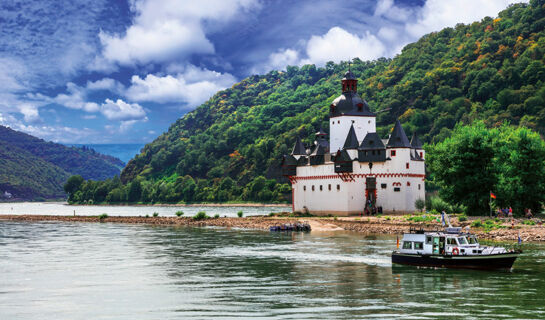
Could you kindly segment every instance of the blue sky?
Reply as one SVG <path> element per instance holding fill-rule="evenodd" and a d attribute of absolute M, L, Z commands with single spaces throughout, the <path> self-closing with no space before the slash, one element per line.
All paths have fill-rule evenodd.
<path fill-rule="evenodd" d="M 460 22 L 469 23 L 487 16 L 494 16 L 511 3 L 521 1 L 505 0 L 415 0 L 400 1 L 386 0 L 373 1 L 367 0 L 336 1 L 330 0 L 289 1 L 243 0 L 110 0 L 74 0 L 61 2 L 53 0 L 25 1 L 2 0 L 0 4 L 0 124 L 52 141 L 66 143 L 148 143 L 167 129 L 170 124 L 206 100 L 217 91 L 228 87 L 250 75 L 283 69 L 288 65 L 300 65 L 311 63 L 321 66 L 328 61 L 339 61 L 357 57 L 366 60 L 395 56 L 407 44 L 425 34 Z"/>

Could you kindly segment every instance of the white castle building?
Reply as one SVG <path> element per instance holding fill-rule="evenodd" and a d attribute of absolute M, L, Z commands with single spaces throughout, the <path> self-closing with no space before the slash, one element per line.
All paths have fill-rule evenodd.
<path fill-rule="evenodd" d="M 357 94 L 357 80 L 349 70 L 342 80 L 342 94 L 331 103 L 329 116 L 330 142 L 326 139 L 327 134 L 321 129 L 316 133 L 316 142 L 307 148 L 298 137 L 291 154 L 284 156 L 282 163 L 282 173 L 290 180 L 292 187 L 292 211 L 306 211 L 318 215 L 353 215 L 360 214 L 368 210 L 388 213 L 414 212 L 416 199 L 425 199 L 425 153 L 419 140 L 414 133 L 410 143 L 399 121 L 395 123 L 389 138 L 383 140 L 376 134 L 376 115 L 370 111 L 368 104 Z"/>

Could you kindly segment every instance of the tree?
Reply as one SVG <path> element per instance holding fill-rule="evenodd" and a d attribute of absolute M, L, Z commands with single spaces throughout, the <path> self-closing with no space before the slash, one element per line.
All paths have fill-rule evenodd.
<path fill-rule="evenodd" d="M 142 187 L 140 181 L 138 180 L 134 180 L 136 181 L 131 182 L 129 188 L 129 190 L 127 196 L 127 200 L 130 202 L 136 202 L 140 200 L 142 191 Z"/>
<path fill-rule="evenodd" d="M 489 209 L 488 199 L 489 191 L 493 189 L 497 181 L 497 176 L 493 163 L 494 153 L 490 131 L 486 128 L 483 122 L 478 122 L 470 126 L 457 126 L 451 137 L 435 145 L 429 146 L 427 151 L 429 167 L 434 176 L 435 180 L 440 187 L 440 196 L 451 204 L 462 204 L 467 207 L 468 214 L 475 215 L 482 215 L 487 213 Z"/>
<path fill-rule="evenodd" d="M 425 207 L 425 201 L 423 199 L 419 198 L 415 200 L 415 205 L 416 209 L 422 212 Z"/>
<path fill-rule="evenodd" d="M 64 186 L 64 191 L 71 196 L 80 188 L 84 181 L 83 177 L 79 175 L 74 175 L 69 178 L 68 179 Z"/>

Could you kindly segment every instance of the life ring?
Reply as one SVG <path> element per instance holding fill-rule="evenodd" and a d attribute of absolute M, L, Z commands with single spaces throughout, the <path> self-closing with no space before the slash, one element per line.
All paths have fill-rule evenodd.
<path fill-rule="evenodd" d="M 455 255 L 459 255 L 459 250 L 456 246 L 454 249 L 453 247 L 452 254 Z"/>

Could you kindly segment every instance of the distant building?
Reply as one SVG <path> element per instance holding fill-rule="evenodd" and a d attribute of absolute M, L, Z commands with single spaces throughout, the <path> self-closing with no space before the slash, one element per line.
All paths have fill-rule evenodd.
<path fill-rule="evenodd" d="M 376 115 L 370 111 L 368 104 L 357 94 L 357 80 L 349 70 L 342 80 L 342 94 L 331 103 L 329 115 L 330 138 L 328 142 L 326 133 L 322 128 L 317 132 L 314 144 L 307 148 L 298 136 L 291 155 L 285 155 L 282 164 L 283 175 L 289 179 L 292 185 L 292 210 L 297 211 L 308 211 L 313 214 L 355 215 L 366 211 L 401 212 L 411 212 L 415 210 L 415 200 L 425 198 L 425 151 L 415 133 L 410 142 L 399 121 L 395 122 L 390 138 L 382 140 L 376 133 Z"/>

